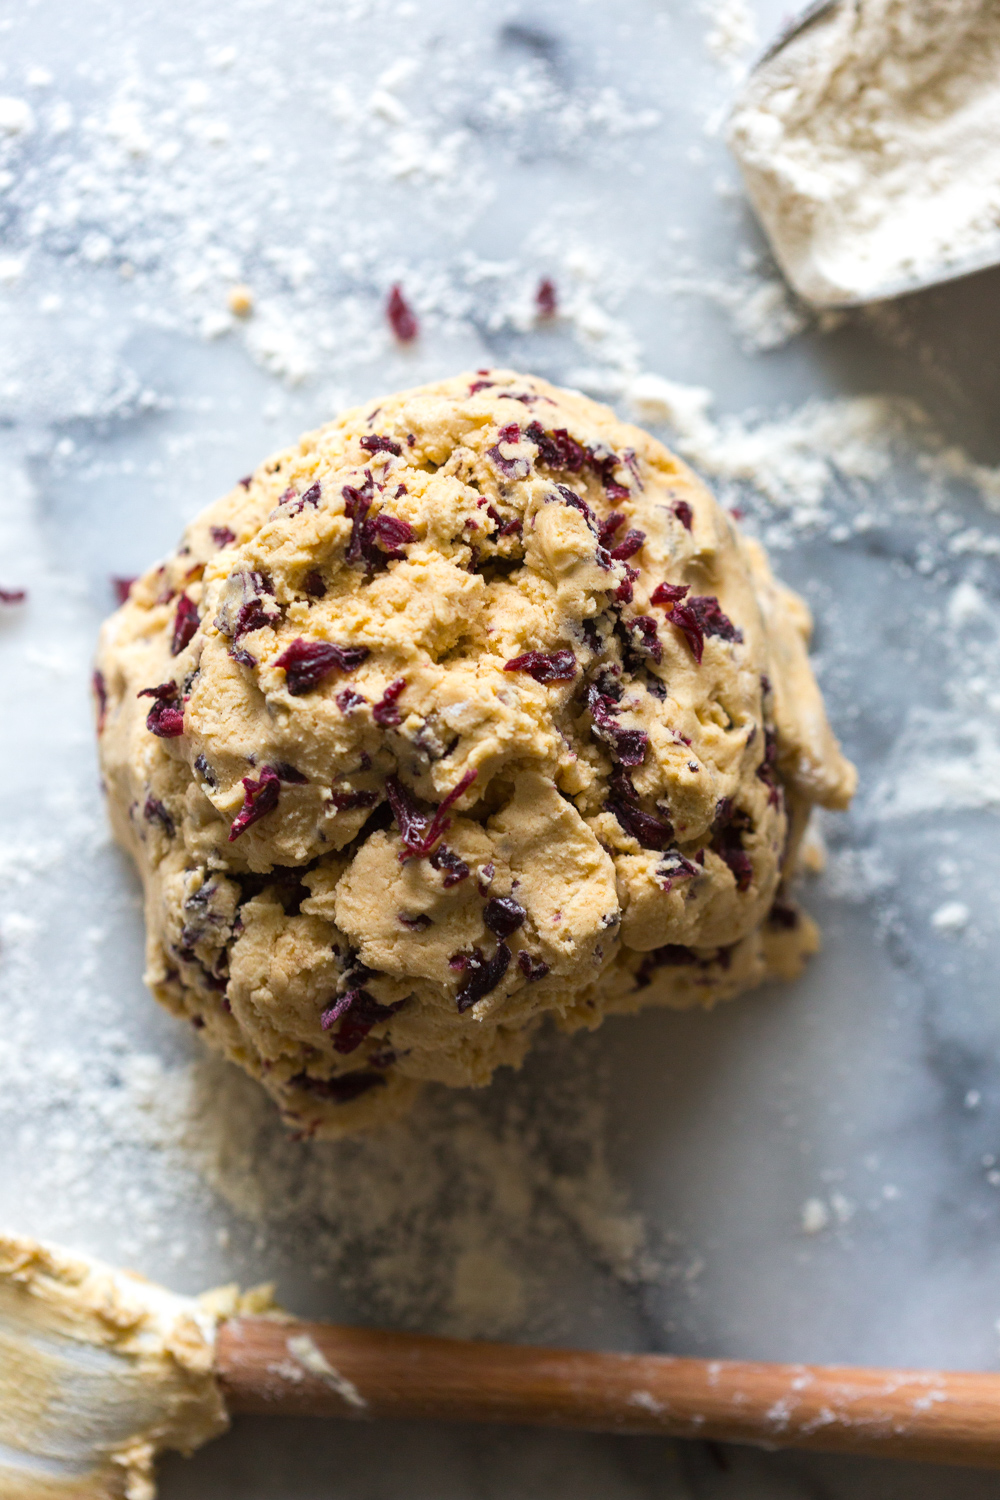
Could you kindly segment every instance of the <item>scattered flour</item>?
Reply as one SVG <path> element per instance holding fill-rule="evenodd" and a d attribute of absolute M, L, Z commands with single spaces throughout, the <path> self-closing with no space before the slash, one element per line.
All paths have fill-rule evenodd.
<path fill-rule="evenodd" d="M 699 469 L 719 482 L 747 484 L 778 506 L 792 511 L 806 526 L 821 516 L 821 502 L 842 481 L 861 481 L 866 487 L 887 476 L 895 460 L 909 456 L 927 480 L 921 503 L 933 505 L 938 489 L 950 482 L 972 488 L 989 509 L 1000 512 L 1000 469 L 975 463 L 963 450 L 945 443 L 925 412 L 915 403 L 904 398 L 882 395 L 810 400 L 781 417 L 725 416 L 713 421 L 710 412 L 714 397 L 707 388 L 682 385 L 649 372 L 636 375 L 625 385 L 621 396 L 639 422 L 670 427 L 676 447 Z"/>
<path fill-rule="evenodd" d="M 307 1335 L 297 1335 L 288 1339 L 286 1345 L 288 1352 L 301 1369 L 320 1378 L 350 1406 L 363 1411 L 368 1407 L 368 1403 L 360 1394 L 355 1384 L 329 1363 L 312 1338 Z"/>
<path fill-rule="evenodd" d="M 810 314 L 790 293 L 786 283 L 778 277 L 756 274 L 724 278 L 696 276 L 671 276 L 665 285 L 672 294 L 693 294 L 700 295 L 726 312 L 741 346 L 746 353 L 766 352 L 783 346 L 809 326 Z"/>
<path fill-rule="evenodd" d="M 1000 809 L 1000 725 L 996 711 L 970 714 L 967 709 L 935 710 L 918 706 L 910 710 L 876 793 L 875 803 L 882 818 L 895 819 L 948 810 L 971 809 Z"/>
<path fill-rule="evenodd" d="M 29 135 L 36 124 L 34 114 L 27 101 L 14 97 L 0 95 L 0 133 L 11 137 Z"/>
<path fill-rule="evenodd" d="M 485 1108 L 475 1095 L 450 1097 L 447 1090 L 429 1090 L 411 1120 L 344 1143 L 305 1143 L 289 1138 L 258 1088 L 228 1065 L 210 1057 L 170 1070 L 149 1054 L 126 1061 L 120 1123 L 160 1153 L 174 1172 L 196 1171 L 240 1219 L 259 1226 L 280 1244 L 307 1235 L 314 1264 L 379 1317 L 400 1326 L 432 1326 L 462 1336 L 497 1336 L 532 1323 L 553 1326 L 552 1309 L 546 1308 L 554 1258 L 570 1262 L 566 1232 L 624 1286 L 662 1278 L 664 1267 L 651 1252 L 642 1217 L 627 1208 L 604 1159 L 605 1111 L 598 1077 L 561 1068 L 553 1083 L 559 1109 L 526 1116 L 524 1088 L 493 1090 Z M 539 1277 L 536 1261 L 544 1246 L 549 1262 Z"/>
<path fill-rule="evenodd" d="M 882 853 L 876 848 L 844 848 L 830 854 L 824 876 L 824 888 L 834 898 L 854 904 L 867 904 L 877 895 L 891 888 L 895 883 L 896 877 Z"/>
<path fill-rule="evenodd" d="M 942 904 L 931 916 L 931 925 L 935 931 L 949 935 L 956 935 L 962 932 L 967 926 L 971 918 L 970 910 L 963 902 L 953 901 Z"/>
<path fill-rule="evenodd" d="M 254 361 L 293 386 L 315 376 L 333 379 L 365 358 L 389 358 L 395 348 L 382 311 L 388 288 L 400 279 L 425 327 L 470 332 L 484 323 L 511 330 L 541 274 L 561 267 L 537 260 L 528 243 L 490 283 L 478 285 L 451 249 L 488 211 L 496 191 L 484 154 L 499 147 L 513 158 L 543 137 L 547 150 L 569 159 L 617 152 L 624 163 L 631 143 L 660 126 L 661 112 L 630 99 L 605 81 L 570 86 L 545 50 L 558 51 L 560 38 L 522 26 L 456 26 L 443 49 L 436 30 L 446 16 L 408 21 L 408 56 L 374 73 L 364 14 L 297 16 L 300 35 L 309 35 L 309 63 L 297 68 L 294 92 L 280 75 L 269 16 L 242 6 L 240 45 L 207 46 L 201 75 L 167 57 L 141 61 L 124 50 L 100 70 L 83 61 L 75 76 L 52 78 L 35 102 L 0 96 L 0 186 L 6 215 L 0 289 L 19 280 L 30 254 L 42 302 L 51 279 L 72 293 L 98 267 L 108 275 L 102 299 L 141 324 L 211 339 L 241 338 Z M 560 314 L 585 330 L 588 310 L 570 294 Z M 250 304 L 234 319 L 230 304 L 235 289 L 249 290 Z M 306 119 L 312 137 L 309 152 L 289 148 Z M 5 391 L 0 365 L 0 396 L 17 397 L 24 376 L 13 375 Z M 203 32 L 225 31 L 222 16 Z M 380 212 L 370 212 L 376 183 Z"/>
<path fill-rule="evenodd" d="M 726 68 L 732 79 L 739 80 L 745 75 L 747 58 L 758 45 L 758 35 L 755 16 L 746 0 L 702 0 L 700 8 L 709 23 L 705 38 L 706 46 L 715 59 Z"/>
<path fill-rule="evenodd" d="M 814 1197 L 808 1199 L 803 1203 L 801 1211 L 801 1227 L 804 1234 L 811 1235 L 816 1235 L 828 1227 L 830 1220 L 830 1213 L 824 1200 Z"/>

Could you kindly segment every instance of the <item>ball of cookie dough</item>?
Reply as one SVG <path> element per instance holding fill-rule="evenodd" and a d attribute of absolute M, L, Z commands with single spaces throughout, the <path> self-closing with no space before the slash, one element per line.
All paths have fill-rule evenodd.
<path fill-rule="evenodd" d="M 817 935 L 784 889 L 812 804 L 844 808 L 855 780 L 832 735 L 807 658 L 810 615 L 690 471 L 654 438 L 577 393 L 497 369 L 394 395 L 349 412 L 276 455 L 190 524 L 175 555 L 142 576 L 103 630 L 95 682 L 102 763 L 114 833 L 136 861 L 145 886 L 149 984 L 157 998 L 263 1083 L 297 1130 L 329 1136 L 356 1129 L 405 1109 L 422 1080 L 482 1086 L 500 1064 L 519 1065 L 546 1014 L 568 1031 L 644 1005 L 711 1005 L 775 974 L 794 975 Z"/>

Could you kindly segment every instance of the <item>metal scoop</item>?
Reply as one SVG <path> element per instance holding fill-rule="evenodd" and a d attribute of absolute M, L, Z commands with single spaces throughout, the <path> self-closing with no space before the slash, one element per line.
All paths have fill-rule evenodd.
<path fill-rule="evenodd" d="M 993 0 L 822 0 L 809 6 L 780 33 L 759 58 L 729 116 L 728 137 L 756 211 L 786 278 L 801 297 L 819 307 L 844 307 L 894 297 L 1000 263 L 1000 10 Z"/>

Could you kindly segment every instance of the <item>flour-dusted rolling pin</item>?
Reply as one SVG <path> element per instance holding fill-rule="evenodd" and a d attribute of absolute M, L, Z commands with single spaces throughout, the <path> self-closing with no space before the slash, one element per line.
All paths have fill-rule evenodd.
<path fill-rule="evenodd" d="M 224 1430 L 230 1413 L 330 1416 L 355 1419 L 406 1418 L 512 1423 L 736 1442 L 1000 1467 L 1000 1374 L 878 1370 L 706 1360 L 509 1346 L 301 1322 L 276 1313 L 253 1314 L 233 1289 L 195 1299 L 175 1295 L 141 1278 L 24 1238 L 0 1235 L 0 1495 L 35 1500 L 153 1500 L 155 1455 L 165 1447 L 189 1451 Z"/>

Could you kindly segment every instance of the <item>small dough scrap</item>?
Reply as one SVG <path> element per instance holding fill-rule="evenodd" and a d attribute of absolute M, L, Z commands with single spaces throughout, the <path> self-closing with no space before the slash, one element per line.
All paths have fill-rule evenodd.
<path fill-rule="evenodd" d="M 700 481 L 656 440 L 579 394 L 499 369 L 391 396 L 349 412 L 276 455 L 190 524 L 175 555 L 140 578 L 103 630 L 95 678 L 101 758 L 113 829 L 141 870 L 147 910 L 147 980 L 159 1000 L 264 1084 L 296 1131 L 333 1137 L 404 1111 L 423 1081 L 482 1085 L 500 1064 L 519 1065 L 545 1014 L 567 1030 L 645 1005 L 712 1005 L 774 974 L 793 976 L 818 939 L 785 890 L 812 806 L 846 807 L 855 777 L 832 735 L 807 655 L 810 620 L 805 604 L 773 579 L 763 550 L 743 536 Z"/>

